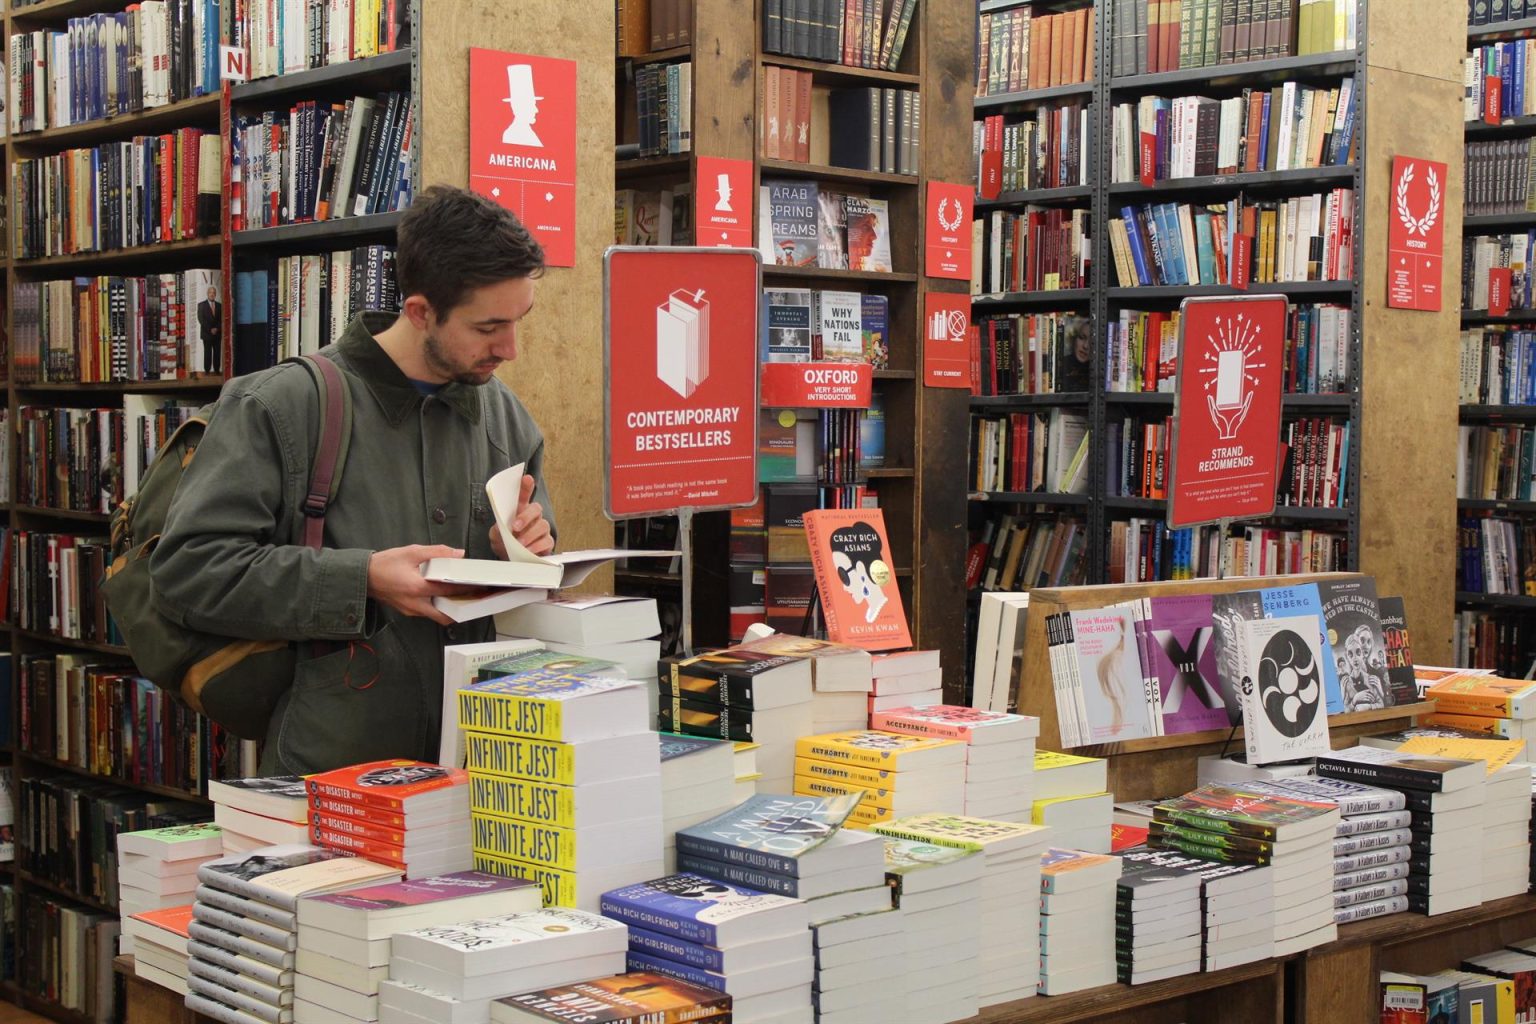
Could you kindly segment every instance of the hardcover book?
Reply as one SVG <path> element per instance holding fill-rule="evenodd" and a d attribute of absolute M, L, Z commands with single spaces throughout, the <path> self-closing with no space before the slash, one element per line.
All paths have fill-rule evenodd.
<path fill-rule="evenodd" d="M 1409 631 L 1407 627 L 1404 603 L 1401 597 L 1378 597 L 1378 603 L 1391 700 L 1393 705 L 1403 705 L 1417 702 L 1418 697 Z"/>
<path fill-rule="evenodd" d="M 1246 645 L 1245 664 L 1252 674 L 1242 676 L 1239 682 L 1248 764 L 1261 765 L 1311 757 L 1330 749 L 1324 702 L 1324 655 L 1321 651 L 1315 619 L 1308 615 L 1240 622 L 1239 634 Z"/>
<path fill-rule="evenodd" d="M 1329 641 L 1334 657 L 1345 711 L 1357 711 L 1381 708 L 1393 704 L 1393 693 L 1388 671 L 1381 619 L 1373 577 L 1361 577 L 1339 580 L 1324 580 L 1317 583 Z"/>
<path fill-rule="evenodd" d="M 682 872 L 603 893 L 599 906 L 603 915 L 689 941 L 717 947 L 731 946 L 802 931 L 808 926 L 809 911 L 801 900 L 769 894 Z"/>
<path fill-rule="evenodd" d="M 818 235 L 819 211 L 818 186 L 814 182 L 782 180 L 761 182 L 761 189 L 766 193 L 772 249 L 771 253 L 765 253 L 765 261 L 781 266 L 814 267 L 818 265 Z"/>
<path fill-rule="evenodd" d="M 818 324 L 817 333 L 821 340 L 819 359 L 830 362 L 859 362 L 863 360 L 861 293 L 825 290 L 817 293 Z"/>
<path fill-rule="evenodd" d="M 867 272 L 892 272 L 892 265 L 888 204 L 886 200 L 859 196 L 846 196 L 845 200 L 848 261 L 848 269 Z"/>
<path fill-rule="evenodd" d="M 804 513 L 805 532 L 829 640 L 878 652 L 912 646 L 882 512 L 878 509 L 815 509 Z"/>
<path fill-rule="evenodd" d="M 510 1024 L 537 1024 L 580 1020 L 585 1024 L 682 1024 L 689 1021 L 727 1019 L 732 1010 L 732 997 L 724 992 L 690 984 L 675 978 L 644 972 L 630 972 L 621 975 L 510 996 L 497 1000 L 491 1012 L 493 1020 Z M 579 1016 L 575 1016 L 574 1007 L 580 1007 Z"/>
<path fill-rule="evenodd" d="M 1151 598 L 1147 648 L 1152 660 L 1151 668 L 1159 686 L 1163 715 L 1163 731 L 1168 735 L 1224 728 L 1228 725 L 1228 710 L 1222 695 L 1216 660 L 1215 626 L 1212 615 L 1212 597 L 1208 593 Z"/>
<path fill-rule="evenodd" d="M 817 266 L 823 269 L 849 270 L 847 243 L 847 211 L 843 194 L 822 188 L 818 192 L 818 229 L 817 233 L 818 247 Z"/>
<path fill-rule="evenodd" d="M 757 794 L 733 809 L 701 823 L 676 832 L 677 852 L 799 878 L 804 865 L 815 859 L 811 855 L 840 828 L 860 802 L 862 793 L 828 798 Z"/>

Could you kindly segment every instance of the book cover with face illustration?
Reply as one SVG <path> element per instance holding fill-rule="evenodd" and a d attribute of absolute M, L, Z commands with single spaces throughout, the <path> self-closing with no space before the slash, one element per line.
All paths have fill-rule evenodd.
<path fill-rule="evenodd" d="M 909 648 L 912 644 L 881 510 L 875 509 L 808 510 L 803 517 L 828 637 L 832 641 L 875 651 Z"/>

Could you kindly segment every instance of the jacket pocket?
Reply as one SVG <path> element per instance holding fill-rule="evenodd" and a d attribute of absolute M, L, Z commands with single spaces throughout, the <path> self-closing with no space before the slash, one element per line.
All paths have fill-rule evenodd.
<path fill-rule="evenodd" d="M 422 756 L 426 719 L 420 668 L 393 623 L 387 623 L 366 640 L 349 643 L 334 652 L 298 662 L 294 683 L 276 738 L 279 764 L 286 773 L 303 774 L 387 758 L 416 758 Z"/>

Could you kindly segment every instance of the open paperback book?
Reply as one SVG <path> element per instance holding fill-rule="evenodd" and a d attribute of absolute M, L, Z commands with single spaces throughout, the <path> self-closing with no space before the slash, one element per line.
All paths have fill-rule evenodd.
<path fill-rule="evenodd" d="M 546 591 L 576 586 L 604 563 L 626 557 L 672 558 L 681 552 L 674 550 L 591 549 L 538 556 L 519 543 L 510 526 L 518 510 L 524 464 L 517 464 L 496 474 L 486 484 L 486 493 L 507 555 L 506 559 L 434 558 L 422 564 L 423 576 L 432 581 L 494 588 L 501 592 L 469 597 L 434 597 L 434 606 L 458 622 L 495 614 L 546 597 Z"/>

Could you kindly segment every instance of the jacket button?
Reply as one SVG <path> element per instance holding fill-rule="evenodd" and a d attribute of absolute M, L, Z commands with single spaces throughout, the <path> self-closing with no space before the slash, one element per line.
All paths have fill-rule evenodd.
<path fill-rule="evenodd" d="M 455 641 L 458 639 L 458 629 L 454 626 L 450 626 L 445 629 L 445 634 L 448 640 Z"/>
<path fill-rule="evenodd" d="M 431 516 L 434 522 L 438 524 L 442 524 L 446 521 L 447 515 L 445 509 L 438 507 L 432 511 Z"/>
<path fill-rule="evenodd" d="M 347 612 L 344 618 L 345 623 L 349 626 L 357 625 L 356 624 L 358 620 L 356 614 L 352 612 Z"/>

